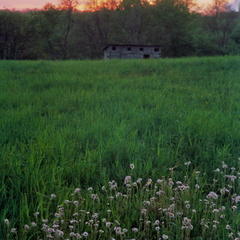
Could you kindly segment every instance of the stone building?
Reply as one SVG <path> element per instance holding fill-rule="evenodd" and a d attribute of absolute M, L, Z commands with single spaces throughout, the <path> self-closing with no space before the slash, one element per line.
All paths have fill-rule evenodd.
<path fill-rule="evenodd" d="M 160 46 L 140 45 L 130 45 L 132 44 L 127 45 L 123 45 L 111 44 L 113 45 L 108 45 L 103 49 L 104 51 L 104 59 L 141 59 L 156 58 L 160 58 L 161 56 L 161 50 Z"/>

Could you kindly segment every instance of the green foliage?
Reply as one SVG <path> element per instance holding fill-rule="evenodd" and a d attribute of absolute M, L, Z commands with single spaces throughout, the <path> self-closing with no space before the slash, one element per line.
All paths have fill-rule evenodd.
<path fill-rule="evenodd" d="M 239 28 L 238 24 L 239 20 L 239 13 L 232 10 L 226 4 L 226 0 L 216 0 L 202 13 L 193 12 L 194 6 L 191 1 L 171 0 L 159 0 L 151 4 L 147 1 L 131 0 L 125 0 L 118 4 L 114 1 L 108 2 L 100 6 L 92 6 L 94 11 L 76 11 L 77 2 L 73 0 L 62 0 L 59 6 L 48 4 L 45 5 L 42 10 L 25 12 L 12 12 L 8 10 L 4 10 L 0 11 L 0 59 L 59 59 L 63 60 L 70 59 L 98 59 L 103 58 L 103 48 L 108 44 L 129 44 L 160 45 L 162 49 L 162 57 L 202 56 L 225 55 L 235 55 L 239 54 Z"/>
<path fill-rule="evenodd" d="M 0 13 L 0 59 L 22 59 L 26 58 L 30 59 L 32 58 L 36 58 L 38 53 L 37 47 L 35 46 L 37 37 L 36 29 L 34 25 L 35 21 L 34 17 L 29 13 L 23 14 L 19 12 L 11 12 L 7 10 L 1 10 Z"/>
<path fill-rule="evenodd" d="M 0 170 L 1 174 L 0 189 L 1 222 L 6 218 L 11 219 L 12 228 L 21 226 L 32 220 L 32 212 L 39 211 L 42 217 L 48 217 L 53 210 L 51 205 L 46 205 L 52 192 L 58 195 L 59 202 L 66 200 L 73 188 L 93 186 L 96 190 L 113 179 L 119 182 L 126 176 L 130 163 L 136 163 L 135 174 L 145 180 L 149 178 L 156 179 L 160 176 L 168 174 L 168 169 L 174 166 L 180 166 L 175 173 L 175 178 L 182 179 L 185 173 L 181 166 L 185 162 L 191 161 L 191 170 L 200 170 L 207 179 L 212 177 L 212 171 L 220 165 L 222 161 L 231 166 L 237 168 L 237 160 L 239 156 L 240 133 L 239 128 L 239 75 L 239 57 L 197 58 L 155 60 L 143 61 L 139 60 L 125 61 L 78 61 L 58 62 L 38 61 L 34 62 L 4 61 L 0 62 L 0 116 L 0 147 Z M 1 227 L 0 238 L 4 238 L 6 231 Z M 211 190 L 206 186 L 203 191 Z"/>
<path fill-rule="evenodd" d="M 155 39 L 156 43 L 159 42 L 162 47 L 163 56 L 172 57 L 177 57 L 184 56 L 192 54 L 192 48 L 193 40 L 192 42 L 193 32 L 193 26 L 194 28 L 193 22 L 195 15 L 190 13 L 188 4 L 182 1 L 174 0 L 165 0 L 163 1 L 157 1 L 156 6 L 153 12 L 155 14 L 154 19 L 159 29 L 158 34 L 157 32 L 158 39 Z"/>
<path fill-rule="evenodd" d="M 127 238 L 144 239 L 203 239 L 211 237 L 211 239 L 218 239 L 224 236 L 233 237 L 239 236 L 238 227 L 239 220 L 237 206 L 240 200 L 236 193 L 238 185 L 235 175 L 228 175 L 227 180 L 224 174 L 236 174 L 236 169 L 232 168 L 223 162 L 220 167 L 213 171 L 214 179 L 207 180 L 204 173 L 194 170 L 192 173 L 189 169 L 192 162 L 185 162 L 185 164 L 179 165 L 171 168 L 167 177 L 163 176 L 156 180 L 149 179 L 146 181 L 140 178 L 135 177 L 135 168 L 134 164 L 130 164 L 130 169 L 125 173 L 129 174 L 124 178 L 120 184 L 114 180 L 110 181 L 99 190 L 91 187 L 84 189 L 77 188 L 63 200 L 58 201 L 59 196 L 55 194 L 51 194 L 44 206 L 50 210 L 48 215 L 43 215 L 39 212 L 35 212 L 32 218 L 34 222 L 30 222 L 19 229 L 25 233 L 21 235 L 21 239 L 43 239 L 69 237 L 76 239 L 80 239 L 86 237 L 93 240 L 98 239 L 123 239 Z M 20 236 L 17 230 L 11 229 L 11 222 L 5 218 L 5 228 L 10 239 L 15 236 Z M 184 178 L 176 178 L 175 172 L 180 166 L 185 174 Z M 228 184 L 228 187 L 222 187 Z"/>

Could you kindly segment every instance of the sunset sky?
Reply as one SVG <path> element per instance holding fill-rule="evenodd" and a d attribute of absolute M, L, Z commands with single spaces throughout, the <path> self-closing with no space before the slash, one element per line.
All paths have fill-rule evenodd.
<path fill-rule="evenodd" d="M 0 0 L 0 9 L 14 9 L 18 10 L 27 9 L 41 8 L 48 2 L 53 4 L 56 5 L 59 3 L 59 0 Z M 212 0 L 196 0 L 197 3 L 201 5 L 207 4 L 211 3 Z M 240 0 L 230 0 L 230 3 L 232 3 L 235 10 L 238 9 L 238 4 L 240 1 Z M 85 3 L 83 2 L 88 0 L 82 0 L 78 2 Z"/>

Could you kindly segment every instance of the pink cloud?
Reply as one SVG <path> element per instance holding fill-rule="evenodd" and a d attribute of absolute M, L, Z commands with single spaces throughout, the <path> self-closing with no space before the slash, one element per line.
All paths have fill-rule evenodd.
<path fill-rule="evenodd" d="M 59 0 L 0 0 L 0 9 L 4 9 L 6 8 L 11 9 L 15 9 L 19 10 L 29 8 L 27 9 L 41 8 L 47 3 L 51 3 L 55 5 L 59 5 L 57 4 L 61 1 Z M 201 6 L 208 5 L 206 4 L 210 4 L 214 1 L 212 0 L 196 0 L 197 3 Z M 229 0 L 230 4 L 231 2 L 233 6 L 236 10 L 240 1 L 240 0 Z M 82 2 L 87 1 L 89 0 L 82 0 L 78 2 L 84 3 Z"/>
<path fill-rule="evenodd" d="M 42 8 L 45 4 L 49 2 L 55 5 L 56 5 L 60 2 L 57 0 L 1 0 L 0 5 L 0 9 L 8 8 L 9 9 L 14 9 L 12 8 L 19 10 L 29 8 L 29 9 L 38 8 Z"/>

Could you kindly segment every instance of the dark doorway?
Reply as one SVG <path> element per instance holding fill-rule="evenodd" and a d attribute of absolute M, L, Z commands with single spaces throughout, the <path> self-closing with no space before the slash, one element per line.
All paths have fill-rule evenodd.
<path fill-rule="evenodd" d="M 144 54 L 143 57 L 145 59 L 149 59 L 150 57 L 150 55 L 148 54 Z"/>

